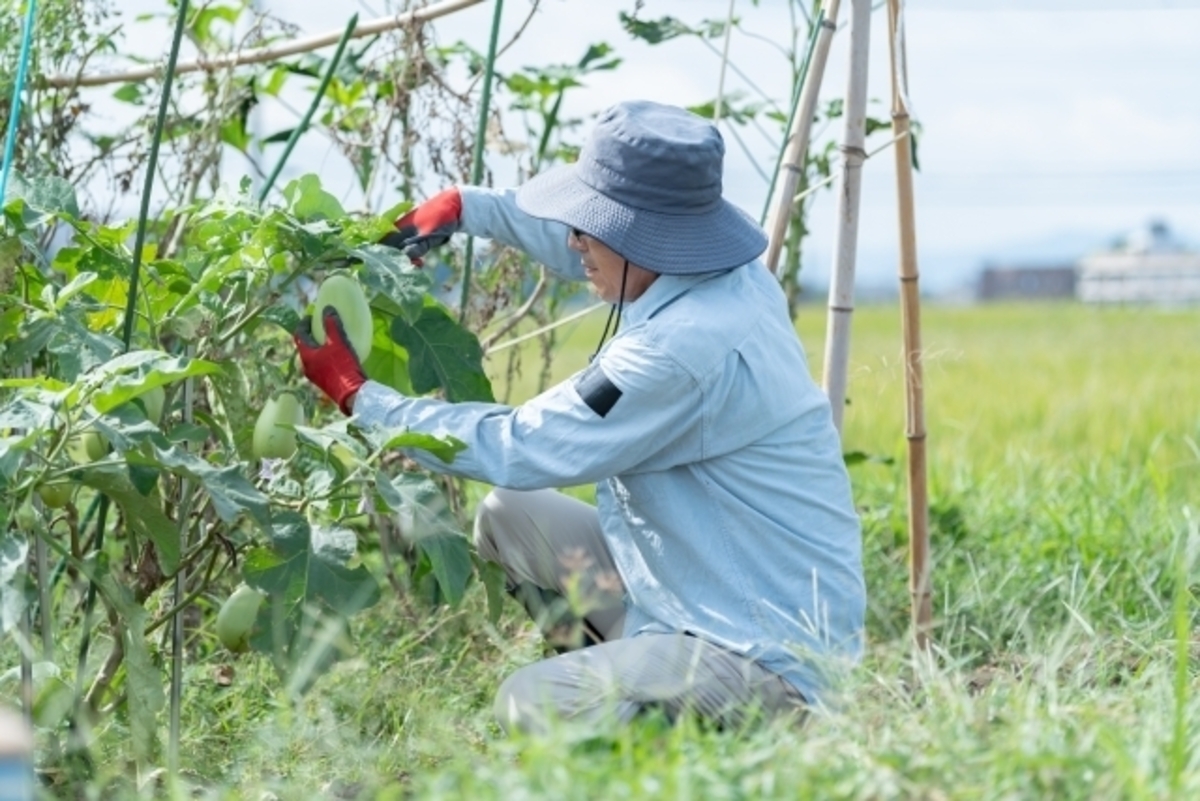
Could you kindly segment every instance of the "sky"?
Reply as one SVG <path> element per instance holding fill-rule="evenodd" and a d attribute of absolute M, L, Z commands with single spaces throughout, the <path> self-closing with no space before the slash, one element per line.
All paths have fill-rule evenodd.
<path fill-rule="evenodd" d="M 915 189 L 918 245 L 923 289 L 947 293 L 968 287 L 984 264 L 1050 264 L 1073 260 L 1154 219 L 1165 220 L 1183 241 L 1200 247 L 1200 0 L 910 0 L 905 4 L 910 96 L 921 132 Z M 567 113 L 586 117 L 624 99 L 643 98 L 687 106 L 713 100 L 720 80 L 721 58 L 696 41 L 679 40 L 652 47 L 623 32 L 617 14 L 634 10 L 636 0 L 543 0 L 520 40 L 498 62 L 498 70 L 577 61 L 590 44 L 607 41 L 625 61 L 619 69 L 588 78 L 586 88 L 568 94 Z M 774 47 L 791 26 L 787 0 L 734 0 L 734 10 L 748 34 L 734 33 L 728 59 L 740 72 L 726 71 L 725 92 L 787 105 L 789 89 L 788 65 Z M 897 232 L 893 158 L 886 150 L 864 164 L 857 275 L 864 291 L 893 285 L 896 270 Z M 749 128 L 739 128 L 749 156 L 727 132 L 725 195 L 757 218 L 762 210 L 778 143 Z M 260 6 L 313 34 L 342 28 L 351 12 L 367 19 L 388 13 L 383 0 L 322 4 L 260 0 Z M 835 231 L 835 193 L 826 190 L 814 201 L 804 264 L 811 283 L 827 282 Z M 872 116 L 887 117 L 891 105 L 886 12 L 872 14 L 869 90 Z M 461 40 L 484 52 L 494 7 L 486 2 L 436 22 L 437 37 L 444 45 Z M 670 15 L 690 23 L 726 17 L 730 0 L 643 0 L 638 16 L 649 19 Z M 310 135 L 292 161 L 350 194 L 351 176 L 327 143 Z M 152 57 L 156 45 L 166 51 L 169 35 L 144 36 L 156 23 L 131 21 L 140 11 L 163 11 L 163 0 L 123 0 L 131 31 L 129 51 Z M 823 84 L 822 101 L 845 94 L 849 35 L 845 26 L 835 36 Z M 530 12 L 531 0 L 506 1 L 500 40 L 506 42 Z M 263 130 L 291 127 L 288 111 L 264 108 Z M 841 136 L 840 123 L 816 133 L 818 143 Z M 850 0 L 842 0 L 841 22 L 848 20 Z"/>

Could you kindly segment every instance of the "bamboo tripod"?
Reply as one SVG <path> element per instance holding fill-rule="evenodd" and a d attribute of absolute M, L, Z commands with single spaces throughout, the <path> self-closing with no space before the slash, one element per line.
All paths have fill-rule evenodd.
<path fill-rule="evenodd" d="M 911 618 L 915 646 L 924 651 L 930 646 L 931 620 L 931 574 L 929 555 L 927 476 L 920 324 L 919 275 L 916 247 L 912 171 L 912 148 L 905 60 L 902 0 L 887 0 L 891 62 L 892 110 L 899 217 L 899 271 L 906 394 L 906 433 L 908 453 Z M 850 67 L 845 109 L 834 268 L 830 289 L 823 380 L 837 430 L 841 432 L 848 380 L 850 322 L 854 308 L 854 280 L 862 166 L 867 157 L 865 142 L 868 58 L 871 0 L 850 0 Z M 841 0 L 824 0 L 815 22 L 822 27 L 815 41 L 812 64 L 804 84 L 780 169 L 782 179 L 767 226 L 770 235 L 766 266 L 776 272 L 798 183 L 802 176 L 814 109 Z"/>
<path fill-rule="evenodd" d="M 774 273 L 779 274 L 779 260 L 799 183 L 804 174 L 811 125 L 836 24 L 840 0 L 824 0 L 812 24 L 818 29 L 809 58 L 809 64 L 789 131 L 783 159 L 780 166 L 781 180 L 777 201 L 766 223 L 769 239 L 765 264 Z"/>

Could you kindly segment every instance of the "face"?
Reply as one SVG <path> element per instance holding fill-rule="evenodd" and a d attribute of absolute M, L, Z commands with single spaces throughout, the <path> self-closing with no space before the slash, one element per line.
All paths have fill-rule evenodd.
<path fill-rule="evenodd" d="M 603 301 L 616 304 L 620 298 L 625 261 L 623 257 L 596 239 L 575 229 L 571 229 L 568 238 L 568 246 L 579 254 L 587 276 L 595 292 Z M 625 278 L 625 302 L 632 302 L 642 295 L 657 277 L 657 274 L 630 263 Z"/>

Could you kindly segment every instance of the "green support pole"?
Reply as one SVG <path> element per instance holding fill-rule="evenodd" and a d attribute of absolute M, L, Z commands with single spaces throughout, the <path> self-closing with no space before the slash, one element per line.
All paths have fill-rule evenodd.
<path fill-rule="evenodd" d="M 471 184 L 476 185 L 482 182 L 483 164 L 483 153 L 490 109 L 491 93 L 499 31 L 502 14 L 503 0 L 496 0 L 483 82 L 479 121 L 473 153 Z M 466 244 L 465 261 L 463 273 L 460 306 L 460 323 L 465 319 L 468 308 L 472 272 L 474 249 L 473 237 L 469 237 Z"/>
<path fill-rule="evenodd" d="M 284 150 L 259 194 L 259 203 L 264 202 L 289 158 L 299 138 L 308 128 L 309 124 L 326 92 L 339 64 L 347 45 L 358 25 L 358 13 L 351 17 L 330 61 L 320 84 L 306 112 L 297 127 L 293 129 L 286 143 Z"/>
<path fill-rule="evenodd" d="M 123 330 L 123 350 L 129 352 L 136 316 L 137 291 L 152 190 L 178 55 L 185 28 L 189 0 L 179 0 L 174 36 L 164 75 L 163 89 L 148 157 L 135 240 Z M 78 705 L 82 695 L 82 686 L 91 640 L 92 617 L 95 605 L 97 589 L 95 583 L 89 583 L 84 607 L 83 630 L 80 646 L 75 683 L 76 711 L 76 725 L 79 717 Z M 105 495 L 101 500 L 98 513 L 94 551 L 102 551 L 109 503 Z"/>

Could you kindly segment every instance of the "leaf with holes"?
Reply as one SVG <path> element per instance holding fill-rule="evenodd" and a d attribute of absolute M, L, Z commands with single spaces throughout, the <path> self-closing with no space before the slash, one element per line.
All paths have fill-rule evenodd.
<path fill-rule="evenodd" d="M 401 314 L 410 322 L 419 319 L 432 284 L 429 274 L 413 266 L 406 256 L 398 250 L 384 245 L 367 245 L 352 250 L 352 256 L 362 262 L 362 271 L 359 276 L 363 285 L 377 294 L 377 299 L 373 301 L 373 305 L 386 299 L 397 306 Z"/>
<path fill-rule="evenodd" d="M 246 583 L 268 594 L 268 601 L 260 609 L 250 641 L 251 648 L 271 656 L 278 669 L 290 675 L 289 688 L 303 693 L 321 673 L 349 649 L 345 622 L 348 617 L 379 602 L 379 586 L 366 567 L 349 565 L 355 557 L 356 536 L 347 529 L 311 525 L 298 513 L 287 511 L 274 516 L 270 547 L 252 548 L 246 555 L 242 574 Z"/>
<path fill-rule="evenodd" d="M 367 569 L 360 565 L 351 567 L 350 562 L 355 558 L 357 544 L 354 532 L 343 528 L 310 525 L 304 517 L 295 512 L 287 511 L 274 515 L 270 547 L 253 548 L 247 555 L 243 573 L 245 581 L 284 603 L 289 617 L 297 617 L 302 606 L 312 604 L 342 615 L 350 616 L 377 603 L 380 596 L 378 583 Z"/>

